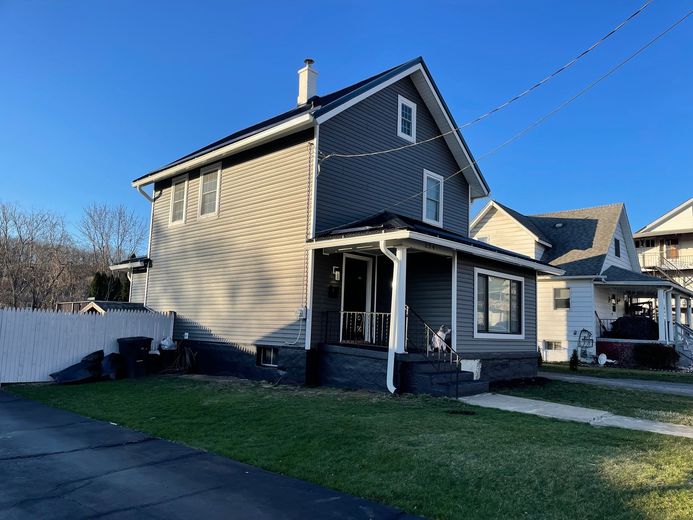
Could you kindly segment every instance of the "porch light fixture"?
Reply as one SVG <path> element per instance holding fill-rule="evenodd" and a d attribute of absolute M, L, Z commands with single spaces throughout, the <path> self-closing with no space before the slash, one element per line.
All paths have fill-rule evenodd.
<path fill-rule="evenodd" d="M 616 305 L 622 301 L 618 298 L 617 298 L 615 294 L 612 294 L 608 300 L 611 304 L 612 306 L 612 312 L 616 312 Z"/>

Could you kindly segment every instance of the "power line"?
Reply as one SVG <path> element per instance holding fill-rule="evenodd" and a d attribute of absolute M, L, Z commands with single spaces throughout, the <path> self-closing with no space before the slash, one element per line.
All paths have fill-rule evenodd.
<path fill-rule="evenodd" d="M 691 10 L 653 38 L 633 53 L 613 67 L 601 76 L 586 86 L 574 95 L 521 130 L 508 139 L 481 156 L 468 165 L 443 179 L 443 183 L 463 172 L 474 165 L 478 164 L 478 160 L 482 160 L 496 153 L 544 122 L 613 74 L 683 22 L 693 13 L 693 10 Z M 426 193 L 429 189 L 425 189 L 384 208 L 383 211 L 389 210 Z"/>
<path fill-rule="evenodd" d="M 552 79 L 562 72 L 573 66 L 575 63 L 595 49 L 621 29 L 628 23 L 642 12 L 653 0 L 647 0 L 643 5 L 610 31 L 582 52 L 547 76 L 542 79 L 520 93 L 510 98 L 504 102 L 481 115 L 459 126 L 441 134 L 428 139 L 405 145 L 389 149 L 377 151 L 352 154 L 329 153 L 320 159 L 320 163 L 332 157 L 341 158 L 351 158 L 372 156 L 390 153 L 427 143 L 445 136 L 477 123 L 506 107 L 525 96 Z"/>

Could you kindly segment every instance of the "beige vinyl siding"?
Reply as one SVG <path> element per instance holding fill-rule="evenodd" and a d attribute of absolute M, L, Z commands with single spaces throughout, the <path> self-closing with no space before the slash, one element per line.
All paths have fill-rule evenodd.
<path fill-rule="evenodd" d="M 457 289 L 457 349 L 461 354 L 478 353 L 507 352 L 536 352 L 537 343 L 536 328 L 536 272 L 530 270 L 465 255 L 459 253 L 458 260 Z M 476 317 L 476 303 L 474 299 L 474 267 L 486 269 L 524 278 L 524 339 L 510 339 L 504 338 L 500 335 L 496 338 L 474 338 L 474 321 Z"/>
<path fill-rule="evenodd" d="M 129 301 L 132 303 L 143 303 L 144 301 L 146 282 L 146 273 L 137 273 L 132 275 L 132 278 L 130 284 L 130 288 Z"/>
<path fill-rule="evenodd" d="M 661 223 L 652 229 L 648 230 L 648 233 L 654 232 L 663 233 L 684 230 L 693 228 L 693 206 L 687 206 L 677 213 Z"/>
<path fill-rule="evenodd" d="M 242 345 L 282 345 L 287 342 L 302 345 L 305 338 L 303 330 L 300 335 L 296 312 L 303 304 L 307 190 L 307 181 L 311 165 L 309 140 L 312 136 L 303 135 L 224 161 L 221 173 L 218 215 L 198 217 L 200 185 L 199 170 L 190 172 L 185 224 L 169 226 L 170 188 L 162 185 L 161 193 L 154 204 L 153 227 L 147 305 L 157 310 L 173 310 L 178 313 L 174 335 L 179 338 L 187 331 L 191 340 L 227 342 Z"/>
<path fill-rule="evenodd" d="M 518 222 L 493 206 L 484 216 L 481 220 L 474 225 L 470 232 L 471 238 L 487 237 L 490 244 L 537 259 L 540 259 L 535 256 L 537 254 L 536 241 L 534 237 L 522 226 Z"/>
<path fill-rule="evenodd" d="M 632 271 L 632 265 L 629 256 L 628 245 L 625 241 L 621 223 L 618 223 L 615 228 L 614 235 L 610 242 L 608 251 L 605 260 L 603 270 L 605 270 L 612 266 L 614 266 Z M 617 257 L 615 251 L 615 239 L 619 240 L 620 244 L 620 257 Z"/>
<path fill-rule="evenodd" d="M 593 284 L 591 280 L 550 280 L 540 279 L 538 283 L 537 300 L 538 342 L 542 349 L 545 341 L 561 341 L 566 350 L 561 353 L 556 352 L 549 354 L 548 361 L 566 361 L 577 344 L 581 329 L 586 329 L 594 335 L 595 329 L 594 300 Z M 570 288 L 570 309 L 554 309 L 554 288 Z M 555 357 L 561 355 L 561 360 Z"/>

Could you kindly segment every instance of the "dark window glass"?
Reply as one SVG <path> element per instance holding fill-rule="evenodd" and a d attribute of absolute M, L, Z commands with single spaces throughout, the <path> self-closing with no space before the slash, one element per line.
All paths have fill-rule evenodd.
<path fill-rule="evenodd" d="M 520 282 L 499 277 L 479 274 L 477 280 L 477 332 L 482 332 L 504 334 L 520 334 L 522 330 L 522 286 Z"/>

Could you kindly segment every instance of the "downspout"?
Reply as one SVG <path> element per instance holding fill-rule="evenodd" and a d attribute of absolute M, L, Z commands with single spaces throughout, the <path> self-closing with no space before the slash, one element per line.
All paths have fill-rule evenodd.
<path fill-rule="evenodd" d="M 155 198 L 151 196 L 147 193 L 143 189 L 141 185 L 138 185 L 137 188 L 138 192 L 144 197 L 151 203 L 155 202 Z"/>
<path fill-rule="evenodd" d="M 391 316 L 390 331 L 390 339 L 388 347 L 387 370 L 386 380 L 388 391 L 395 393 L 397 389 L 394 385 L 394 376 L 395 354 L 396 344 L 397 338 L 394 337 L 394 333 L 397 329 L 397 324 L 395 323 L 397 319 L 397 314 Z M 396 272 L 399 265 L 399 258 L 388 249 L 384 240 L 380 240 L 379 245 L 380 249 L 383 254 L 392 261 L 394 266 L 393 273 Z M 393 280 L 396 289 L 397 280 Z"/>
<path fill-rule="evenodd" d="M 138 184 L 137 188 L 138 192 L 150 202 L 150 225 L 147 249 L 147 257 L 151 260 L 151 246 L 153 230 L 153 225 L 154 203 L 157 197 L 154 190 L 151 197 L 147 192 L 143 190 L 142 186 Z M 145 284 L 143 301 L 143 305 L 147 307 L 147 301 L 149 285 L 149 277 L 150 265 L 147 265 L 145 280 Z"/>

